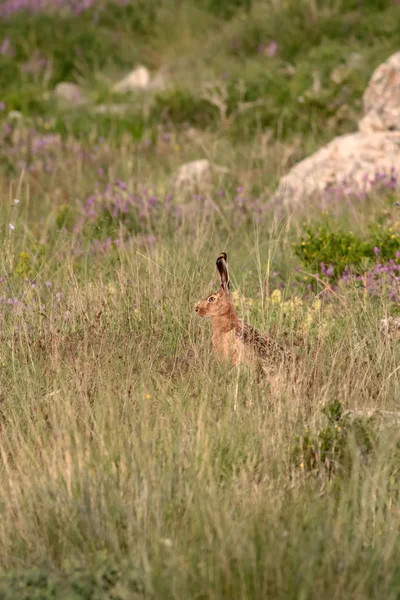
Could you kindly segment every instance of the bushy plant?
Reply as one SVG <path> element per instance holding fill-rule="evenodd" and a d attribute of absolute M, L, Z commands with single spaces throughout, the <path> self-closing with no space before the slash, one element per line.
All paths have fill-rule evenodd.
<path fill-rule="evenodd" d="M 196 98 L 190 91 L 186 90 L 175 89 L 170 91 L 159 93 L 156 98 L 154 106 L 152 110 L 152 118 L 155 120 L 161 116 L 162 120 L 176 124 L 190 123 L 197 126 L 204 127 L 215 121 L 217 116 L 217 109 L 204 99 Z"/>
<path fill-rule="evenodd" d="M 26 252 L 20 252 L 16 260 L 16 263 L 14 269 L 14 277 L 19 278 L 25 279 L 29 277 L 32 273 L 32 263 L 30 255 Z"/>
<path fill-rule="evenodd" d="M 378 224 L 374 224 L 369 227 L 365 237 L 342 229 L 335 231 L 327 225 L 317 227 L 312 225 L 305 228 L 305 233 L 298 243 L 294 243 L 294 251 L 306 267 L 319 272 L 322 265 L 333 265 L 329 276 L 337 279 L 348 267 L 353 267 L 360 272 L 366 272 L 373 262 L 386 261 L 397 258 L 400 247 L 400 232 L 393 228 Z"/>
<path fill-rule="evenodd" d="M 316 431 L 306 428 L 300 436 L 293 452 L 293 459 L 295 466 L 303 470 L 318 473 L 322 471 L 331 476 L 337 473 L 345 474 L 351 470 L 354 453 L 352 444 L 356 446 L 358 453 L 365 458 L 372 452 L 374 443 L 375 435 L 373 430 L 366 420 L 359 418 L 354 419 L 344 413 L 342 403 L 337 400 L 327 403 L 322 411 L 327 420 L 327 425 Z"/>

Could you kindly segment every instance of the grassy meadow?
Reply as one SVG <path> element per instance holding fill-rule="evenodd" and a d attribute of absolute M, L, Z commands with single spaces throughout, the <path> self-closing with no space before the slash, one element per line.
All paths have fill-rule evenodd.
<path fill-rule="evenodd" d="M 384 0 L 138 0 L 0 4 L 0 600 L 263 599 L 397 599 L 400 595 L 400 434 L 397 419 L 365 418 L 365 411 L 399 411 L 399 342 L 385 340 L 379 332 L 380 319 L 397 315 L 400 297 L 400 211 L 392 205 L 398 198 L 398 173 L 386 174 L 369 190 L 325 199 L 307 198 L 295 206 L 271 197 L 280 174 L 336 135 L 357 129 L 363 91 L 375 66 L 400 48 L 400 4 Z M 218 365 L 211 351 L 210 323 L 195 316 L 194 305 L 218 286 L 214 260 L 222 250 L 228 253 L 235 302 L 240 315 L 290 349 L 296 358 L 290 365 L 270 364 L 264 376 L 254 367 Z M 112 93 L 112 85 L 139 63 L 168 80 L 165 88 L 123 95 Z M 191 189 L 176 189 L 173 178 L 182 163 L 205 158 L 228 170 Z M 88 101 L 75 108 L 58 104 L 51 91 L 61 80 L 79 84 Z M 95 107 L 121 104 L 121 113 L 100 113 Z"/>

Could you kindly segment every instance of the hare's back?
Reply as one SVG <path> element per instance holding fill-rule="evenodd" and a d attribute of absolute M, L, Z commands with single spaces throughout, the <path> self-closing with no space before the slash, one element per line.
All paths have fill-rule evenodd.
<path fill-rule="evenodd" d="M 289 354 L 280 344 L 270 337 L 264 334 L 262 334 L 246 322 L 239 321 L 238 325 L 236 328 L 236 336 L 238 340 L 238 343 L 243 345 L 244 351 L 247 355 L 252 352 L 259 357 L 265 360 L 270 359 L 281 359 Z"/>

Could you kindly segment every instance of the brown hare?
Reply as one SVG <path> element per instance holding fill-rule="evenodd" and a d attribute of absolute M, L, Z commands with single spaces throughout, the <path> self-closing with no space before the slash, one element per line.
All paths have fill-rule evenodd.
<path fill-rule="evenodd" d="M 213 334 L 212 338 L 214 351 L 219 361 L 231 361 L 234 366 L 242 362 L 253 362 L 258 359 L 275 362 L 280 361 L 290 356 L 289 352 L 272 339 L 260 333 L 250 325 L 239 319 L 231 299 L 229 275 L 227 261 L 227 254 L 223 252 L 218 256 L 216 264 L 220 282 L 220 289 L 197 304 L 195 310 L 199 316 L 211 318 Z"/>

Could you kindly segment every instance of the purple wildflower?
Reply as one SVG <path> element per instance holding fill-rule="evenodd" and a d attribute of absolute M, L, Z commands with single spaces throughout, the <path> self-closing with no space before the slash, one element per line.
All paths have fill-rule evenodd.
<path fill-rule="evenodd" d="M 265 54 L 270 57 L 274 57 L 276 54 L 278 49 L 278 45 L 276 41 L 272 39 L 265 50 Z"/>
<path fill-rule="evenodd" d="M 3 55 L 7 55 L 10 49 L 10 45 L 11 46 L 9 38 L 4 38 L 0 46 L 0 55 L 5 56 Z"/>
<path fill-rule="evenodd" d="M 325 273 L 328 277 L 331 277 L 334 273 L 334 268 L 331 264 L 326 270 Z"/>

